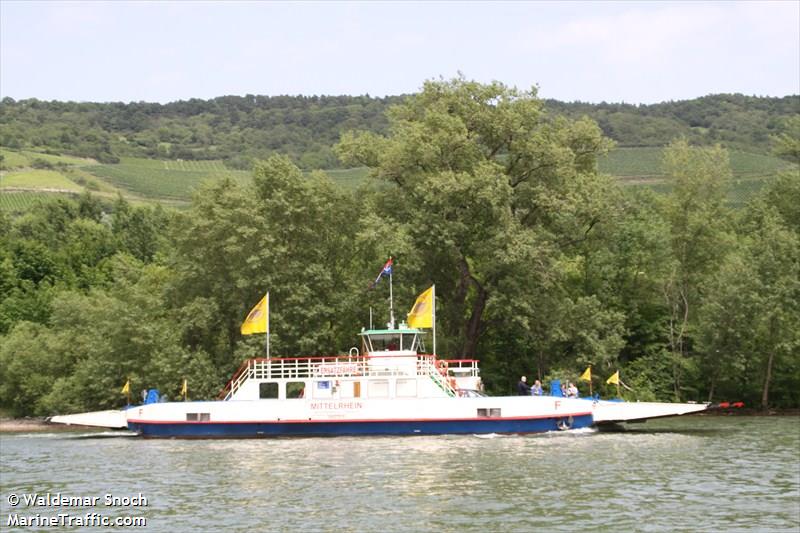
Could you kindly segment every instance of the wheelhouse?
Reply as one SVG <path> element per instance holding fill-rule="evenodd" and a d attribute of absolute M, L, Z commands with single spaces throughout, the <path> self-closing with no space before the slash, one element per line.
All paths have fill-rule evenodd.
<path fill-rule="evenodd" d="M 424 352 L 424 345 L 422 341 L 420 330 L 412 328 L 405 328 L 402 323 L 399 329 L 369 330 L 364 330 L 360 333 L 362 340 L 362 345 L 361 352 L 370 355 L 385 355 L 389 352 L 393 354 L 398 353 L 413 355 Z"/>

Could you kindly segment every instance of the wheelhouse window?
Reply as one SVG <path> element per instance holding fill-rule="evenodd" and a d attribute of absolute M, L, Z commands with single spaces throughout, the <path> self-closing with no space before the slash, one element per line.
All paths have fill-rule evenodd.
<path fill-rule="evenodd" d="M 406 350 L 417 351 L 418 347 L 418 338 L 419 338 L 417 334 L 403 334 L 401 337 L 401 349 Z"/>
<path fill-rule="evenodd" d="M 393 333 L 394 334 L 388 334 L 374 335 L 370 337 L 372 347 L 372 351 L 393 351 L 401 349 L 400 346 L 401 335 Z"/>
<path fill-rule="evenodd" d="M 378 333 L 365 336 L 365 347 L 369 352 L 392 351 L 417 351 L 419 348 L 419 336 L 415 333 L 387 332 L 389 333 Z"/>

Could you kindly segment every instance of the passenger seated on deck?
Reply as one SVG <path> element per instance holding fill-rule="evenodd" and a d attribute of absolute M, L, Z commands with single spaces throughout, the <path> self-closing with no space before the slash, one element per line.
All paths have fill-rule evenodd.
<path fill-rule="evenodd" d="M 531 389 L 531 394 L 535 396 L 539 396 L 543 395 L 543 391 L 541 383 L 539 380 L 535 380 L 535 382 Z"/>
<path fill-rule="evenodd" d="M 578 396 L 578 390 L 576 386 L 571 382 L 570 381 L 567 391 L 567 397 L 572 398 L 577 398 Z"/>
<path fill-rule="evenodd" d="M 527 384 L 527 380 L 526 376 L 522 376 L 517 386 L 518 390 L 518 395 L 526 396 L 531 394 L 531 387 Z"/>

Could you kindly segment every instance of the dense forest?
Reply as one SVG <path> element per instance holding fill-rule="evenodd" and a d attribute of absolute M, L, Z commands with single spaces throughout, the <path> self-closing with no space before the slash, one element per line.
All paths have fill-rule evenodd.
<path fill-rule="evenodd" d="M 644 400 L 741 400 L 751 407 L 800 407 L 800 178 L 795 170 L 782 173 L 741 209 L 733 209 L 724 200 L 731 173 L 726 148 L 687 135 L 667 143 L 662 169 L 673 185 L 667 193 L 623 187 L 597 171 L 597 159 L 613 146 L 606 128 L 620 128 L 619 122 L 588 119 L 577 104 L 560 111 L 531 92 L 458 79 L 427 82 L 418 94 L 395 99 L 343 99 L 342 106 L 319 98 L 286 98 L 281 107 L 269 107 L 279 99 L 231 98 L 170 104 L 79 104 L 7 100 L 2 103 L 3 146 L 50 145 L 74 153 L 101 145 L 108 157 L 151 150 L 162 156 L 243 157 L 254 159 L 252 183 L 226 179 L 206 184 L 185 211 L 133 205 L 120 198 L 110 205 L 91 195 L 43 203 L 17 218 L 0 212 L 0 407 L 15 415 L 45 415 L 121 406 L 120 386 L 130 379 L 134 390 L 155 386 L 174 398 L 187 378 L 192 398 L 212 398 L 242 360 L 263 354 L 263 338 L 240 336 L 239 325 L 267 289 L 271 291 L 272 354 L 289 356 L 346 353 L 374 309 L 377 322 L 387 319 L 386 285 L 366 288 L 389 256 L 394 257 L 394 305 L 402 310 L 434 282 L 437 289 L 437 349 L 443 358 L 479 357 L 488 393 L 508 394 L 521 375 L 575 380 L 591 363 L 595 390 L 608 397 L 617 393 L 604 380 L 619 369 L 626 398 Z M 335 186 L 324 173 L 302 171 L 304 139 L 295 139 L 296 151 L 245 135 L 253 118 L 236 106 L 263 106 L 263 121 L 296 103 L 309 120 L 350 107 L 353 119 L 316 132 L 319 158 L 371 169 L 371 180 L 355 191 Z M 800 140 L 789 122 L 757 125 L 775 131 L 764 138 L 764 149 L 796 159 Z M 754 101 L 770 100 L 776 108 L 798 99 L 731 99 L 745 111 Z M 711 112 L 691 128 L 715 128 Z M 728 97 L 708 97 L 712 107 Z"/>
<path fill-rule="evenodd" d="M 619 146 L 662 146 L 674 139 L 681 137 L 688 139 L 692 144 L 710 146 L 718 143 L 729 149 L 765 152 L 771 148 L 772 137 L 784 129 L 786 120 L 797 116 L 800 111 L 800 97 L 796 95 L 777 98 L 747 96 L 739 94 L 721 94 L 707 96 L 690 100 L 665 102 L 651 105 L 564 103 L 552 100 L 546 101 L 546 106 L 554 112 L 574 118 L 589 116 L 598 123 L 605 135 L 616 141 Z"/>
<path fill-rule="evenodd" d="M 249 169 L 254 161 L 278 153 L 289 154 L 302 168 L 333 168 L 339 164 L 331 148 L 342 132 L 352 129 L 367 129 L 382 133 L 387 127 L 384 111 L 393 103 L 400 101 L 402 97 L 381 98 L 342 96 L 247 96 L 223 96 L 210 100 L 193 99 L 165 104 L 151 103 L 99 103 L 49 102 L 32 99 L 16 101 L 5 97 L 0 104 L 0 146 L 15 149 L 46 147 L 59 153 L 93 158 L 104 163 L 116 163 L 121 156 L 192 160 L 199 159 L 222 159 L 233 169 Z"/>
<path fill-rule="evenodd" d="M 387 108 L 403 101 L 407 96 L 376 98 L 368 96 L 222 96 L 209 100 L 193 99 L 165 104 L 139 102 L 125 103 L 86 103 L 3 99 L 0 103 L 0 146 L 13 149 L 46 149 L 51 152 L 93 158 L 103 163 L 116 163 L 123 156 L 191 160 L 222 159 L 232 169 L 250 169 L 254 161 L 278 154 L 286 154 L 302 169 L 335 168 L 342 164 L 331 149 L 343 132 L 362 129 L 384 135 L 388 131 Z M 551 114 L 577 119 L 586 116 L 598 123 L 605 136 L 622 146 L 665 146 L 675 138 L 684 137 L 693 144 L 710 146 L 718 143 L 728 148 L 768 153 L 772 136 L 782 130 L 784 121 L 800 112 L 800 99 L 797 95 L 780 98 L 734 95 L 710 95 L 692 100 L 648 105 L 564 103 L 553 100 L 542 101 Z"/>

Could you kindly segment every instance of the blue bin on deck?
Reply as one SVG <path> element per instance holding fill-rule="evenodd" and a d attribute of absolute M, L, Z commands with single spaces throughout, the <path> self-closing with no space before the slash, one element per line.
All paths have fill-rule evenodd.
<path fill-rule="evenodd" d="M 160 398 L 159 397 L 159 391 L 156 389 L 149 389 L 145 398 L 144 403 L 146 405 L 154 403 L 159 403 Z"/>

